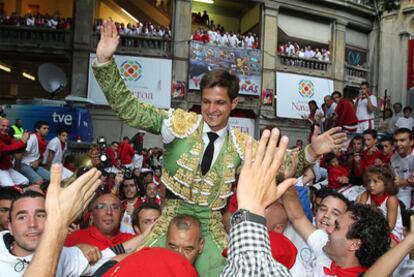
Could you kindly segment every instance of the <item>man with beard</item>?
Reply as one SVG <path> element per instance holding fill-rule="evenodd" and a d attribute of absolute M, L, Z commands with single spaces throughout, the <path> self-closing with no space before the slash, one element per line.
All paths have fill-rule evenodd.
<path fill-rule="evenodd" d="M 124 200 L 122 202 L 124 212 L 121 223 L 120 227 L 120 231 L 126 233 L 135 234 L 132 224 L 131 218 L 134 211 L 137 208 L 142 204 L 142 200 L 139 196 L 139 188 L 134 178 L 125 178 L 120 188 L 122 192 Z"/>

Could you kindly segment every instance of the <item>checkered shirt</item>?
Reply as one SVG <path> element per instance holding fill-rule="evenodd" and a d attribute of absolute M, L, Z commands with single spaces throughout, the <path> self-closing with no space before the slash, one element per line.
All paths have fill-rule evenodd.
<path fill-rule="evenodd" d="M 247 277 L 258 276 L 263 277 L 272 276 L 291 276 L 287 268 L 278 262 L 272 257 L 267 229 L 264 225 L 249 221 L 244 221 L 232 227 L 230 235 L 228 250 L 228 262 L 221 275 L 221 277 L 245 276 Z"/>

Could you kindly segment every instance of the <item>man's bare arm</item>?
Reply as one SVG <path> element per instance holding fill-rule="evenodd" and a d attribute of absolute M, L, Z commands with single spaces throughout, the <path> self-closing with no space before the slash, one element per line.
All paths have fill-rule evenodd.
<path fill-rule="evenodd" d="M 306 242 L 308 238 L 317 228 L 310 222 L 306 216 L 299 200 L 298 195 L 294 187 L 291 187 L 286 191 L 282 197 L 284 207 L 288 216 L 289 220 L 297 232 L 302 236 Z"/>
<path fill-rule="evenodd" d="M 92 198 L 101 181 L 99 180 L 100 172 L 95 169 L 90 170 L 77 179 L 69 186 L 65 188 L 60 187 L 62 171 L 61 165 L 53 165 L 51 169 L 51 178 L 49 187 L 47 192 L 46 203 L 46 207 L 47 217 L 44 230 L 39 244 L 34 254 L 32 261 L 23 276 L 49 276 L 51 277 L 55 275 L 61 251 L 68 231 L 68 227 L 86 207 Z"/>

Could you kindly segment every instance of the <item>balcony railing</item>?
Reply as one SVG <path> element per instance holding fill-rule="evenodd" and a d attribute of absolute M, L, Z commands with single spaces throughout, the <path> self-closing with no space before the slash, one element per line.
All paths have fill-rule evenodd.
<path fill-rule="evenodd" d="M 283 55 L 279 54 L 278 57 L 279 55 L 280 64 L 295 67 L 299 67 L 305 69 L 324 71 L 328 71 L 328 70 L 330 63 L 325 61 L 321 61 L 316 59 L 310 59 L 300 58 L 296 56 L 291 56 Z"/>
<path fill-rule="evenodd" d="M 72 30 L 65 30 L 46 28 L 31 27 L 9 26 L 4 26 L 0 25 L 0 45 L 5 46 L 33 48 L 33 47 L 40 48 L 61 48 L 66 49 L 71 48 L 72 38 Z"/>
<path fill-rule="evenodd" d="M 345 67 L 346 71 L 346 76 L 348 77 L 362 79 L 366 80 L 368 76 L 369 70 L 366 68 L 359 66 L 346 65 Z"/>
<path fill-rule="evenodd" d="M 171 48 L 172 43 L 171 39 L 161 38 L 162 37 L 149 36 L 127 35 L 121 35 L 120 44 L 117 51 L 121 53 L 142 54 L 147 55 L 164 56 L 171 57 L 172 46 Z M 93 47 L 97 47 L 96 46 L 99 40 L 100 34 L 96 32 L 93 37 Z"/>
<path fill-rule="evenodd" d="M 371 7 L 375 6 L 374 5 L 374 4 L 373 0 L 346 0 L 344 1 L 349 2 L 357 4 L 366 6 Z"/>

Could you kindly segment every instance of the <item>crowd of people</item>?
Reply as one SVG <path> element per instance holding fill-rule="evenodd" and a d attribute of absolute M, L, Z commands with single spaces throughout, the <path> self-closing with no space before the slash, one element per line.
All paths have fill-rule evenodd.
<path fill-rule="evenodd" d="M 197 41 L 203 42 L 207 44 L 211 44 L 221 46 L 240 48 L 255 49 L 259 49 L 259 43 L 258 38 L 256 34 L 250 32 L 246 35 L 242 35 L 238 33 L 234 33 L 233 31 L 227 32 L 224 31 L 224 28 L 216 29 L 215 27 L 210 27 L 212 28 L 208 29 L 203 30 L 203 28 L 198 28 L 191 38 L 192 40 Z"/>
<path fill-rule="evenodd" d="M 59 132 L 56 143 L 44 141 L 49 126 L 43 122 L 37 123 L 31 135 L 21 129 L 18 121 L 9 129 L 9 119 L 0 119 L 0 154 L 1 175 L 9 174 L 12 182 L 0 189 L 0 246 L 0 271 L 8 276 L 81 276 L 339 276 L 412 276 L 414 270 L 411 252 L 414 248 L 414 213 L 411 209 L 414 178 L 413 130 L 409 118 L 402 115 L 395 120 L 394 129 L 380 136 L 375 128 L 374 115 L 378 105 L 367 83 L 362 83 L 359 90 L 348 87 L 325 97 L 326 112 L 318 111 L 317 103 L 310 103 L 313 130 L 308 145 L 286 150 L 289 140 L 274 126 L 265 127 L 258 142 L 228 125 L 230 113 L 237 105 L 239 82 L 237 76 L 220 69 L 209 72 L 201 81 L 201 115 L 179 109 L 167 111 L 136 101 L 120 76 L 112 57 L 119 43 L 117 26 L 106 20 L 92 70 L 111 106 L 120 118 L 130 125 L 161 136 L 164 149 L 154 148 L 147 152 L 143 149 L 144 135 L 141 131 L 134 137 L 107 144 L 101 137 L 72 169 L 74 173 L 67 179 L 57 157 L 65 151 L 64 132 Z M 23 186 L 16 184 L 14 175 L 25 181 Z M 401 113 L 401 105 L 394 105 L 395 114 Z"/>
<path fill-rule="evenodd" d="M 115 24 L 119 34 L 122 36 L 142 36 L 153 37 L 168 38 L 168 39 L 172 37 L 172 35 L 170 27 L 166 26 L 154 25 L 151 21 L 141 22 L 140 21 L 135 23 L 127 23 L 126 25 L 123 23 L 115 22 Z M 97 19 L 94 25 L 94 31 L 98 33 L 100 32 L 100 27 L 102 26 L 103 20 L 101 19 Z"/>
<path fill-rule="evenodd" d="M 72 18 L 68 17 L 69 18 L 62 17 L 58 15 L 40 14 L 41 13 L 35 14 L 27 14 L 23 16 L 20 16 L 13 12 L 11 15 L 0 14 L 0 25 L 16 26 L 21 27 L 48 28 L 66 30 L 72 28 Z"/>
<path fill-rule="evenodd" d="M 277 50 L 279 54 L 294 58 L 309 59 L 316 59 L 314 60 L 329 62 L 330 60 L 330 53 L 329 49 L 321 48 L 322 49 L 317 48 L 313 50 L 311 46 L 307 46 L 303 47 L 301 46 L 296 42 L 293 43 L 289 42 L 288 43 L 280 45 Z"/>
<path fill-rule="evenodd" d="M 192 14 L 192 21 L 197 27 L 195 32 L 191 35 L 191 40 L 198 41 L 208 44 L 216 45 L 226 47 L 242 48 L 253 49 L 259 49 L 259 40 L 258 36 L 254 33 L 250 32 L 244 35 L 233 31 L 226 31 L 223 26 L 217 23 L 217 27 L 212 19 L 211 21 L 208 14 L 205 10 L 202 15 L 201 12 Z"/>

